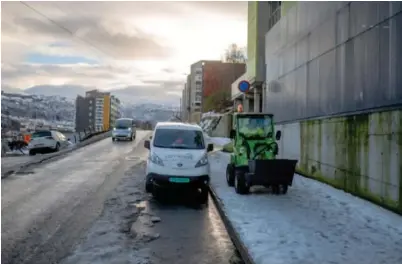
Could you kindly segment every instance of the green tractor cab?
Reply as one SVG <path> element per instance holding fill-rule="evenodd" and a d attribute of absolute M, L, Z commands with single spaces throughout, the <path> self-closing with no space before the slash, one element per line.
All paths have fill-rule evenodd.
<path fill-rule="evenodd" d="M 251 186 L 258 185 L 264 186 L 268 188 L 271 187 L 274 194 L 285 194 L 292 184 L 297 160 L 279 159 L 275 159 L 279 151 L 277 142 L 281 137 L 281 131 L 277 131 L 274 137 L 274 120 L 272 114 L 254 113 L 235 113 L 233 116 L 233 129 L 231 131 L 230 136 L 233 141 L 233 152 L 231 155 L 230 162 L 227 166 L 226 177 L 228 186 L 234 186 L 237 194 L 248 194 Z"/>

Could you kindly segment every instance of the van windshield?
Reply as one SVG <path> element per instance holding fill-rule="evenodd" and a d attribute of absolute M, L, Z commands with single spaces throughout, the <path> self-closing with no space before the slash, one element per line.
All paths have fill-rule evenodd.
<path fill-rule="evenodd" d="M 157 129 L 155 133 L 154 140 L 154 147 L 164 148 L 187 149 L 203 149 L 205 148 L 204 144 L 203 135 L 201 131 L 191 130 L 169 129 Z"/>
<path fill-rule="evenodd" d="M 120 120 L 116 120 L 115 127 L 117 129 L 124 129 L 131 128 L 132 126 L 132 120 L 126 119 L 118 119 Z"/>

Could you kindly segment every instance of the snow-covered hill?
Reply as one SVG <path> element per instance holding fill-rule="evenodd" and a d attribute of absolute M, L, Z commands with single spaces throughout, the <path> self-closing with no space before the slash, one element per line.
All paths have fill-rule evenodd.
<path fill-rule="evenodd" d="M 3 91 L 1 99 L 2 127 L 6 128 L 11 126 L 16 128 L 21 124 L 26 127 L 30 127 L 39 122 L 45 125 L 57 125 L 68 126 L 74 129 L 75 123 L 75 98 L 70 98 L 57 95 L 51 95 L 51 96 L 14 93 L 7 93 Z M 131 104 L 123 101 L 122 106 L 122 116 L 132 118 L 143 121 L 149 121 L 153 124 L 159 121 L 167 121 L 179 110 L 178 107 L 153 103 Z"/>

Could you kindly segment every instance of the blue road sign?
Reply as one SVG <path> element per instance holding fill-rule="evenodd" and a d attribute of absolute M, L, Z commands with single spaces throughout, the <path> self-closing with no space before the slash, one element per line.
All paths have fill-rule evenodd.
<path fill-rule="evenodd" d="M 249 91 L 250 87 L 250 83 L 246 80 L 243 80 L 239 82 L 238 87 L 239 91 L 243 93 L 245 93 Z"/>

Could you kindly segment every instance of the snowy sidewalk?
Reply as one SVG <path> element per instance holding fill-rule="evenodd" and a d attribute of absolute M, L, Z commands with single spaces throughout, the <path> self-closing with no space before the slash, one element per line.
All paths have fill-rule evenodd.
<path fill-rule="evenodd" d="M 250 195 L 241 196 L 235 193 L 234 188 L 227 186 L 225 177 L 226 167 L 229 160 L 229 154 L 218 151 L 212 154 L 210 158 L 211 168 L 211 186 L 223 205 L 223 209 L 226 215 L 248 250 L 255 263 L 260 264 L 311 264 L 315 263 L 324 264 L 389 264 L 402 263 L 402 217 L 363 200 L 319 182 L 299 176 L 295 176 L 294 182 L 286 195 L 272 195 L 264 188 L 255 188 Z"/>

